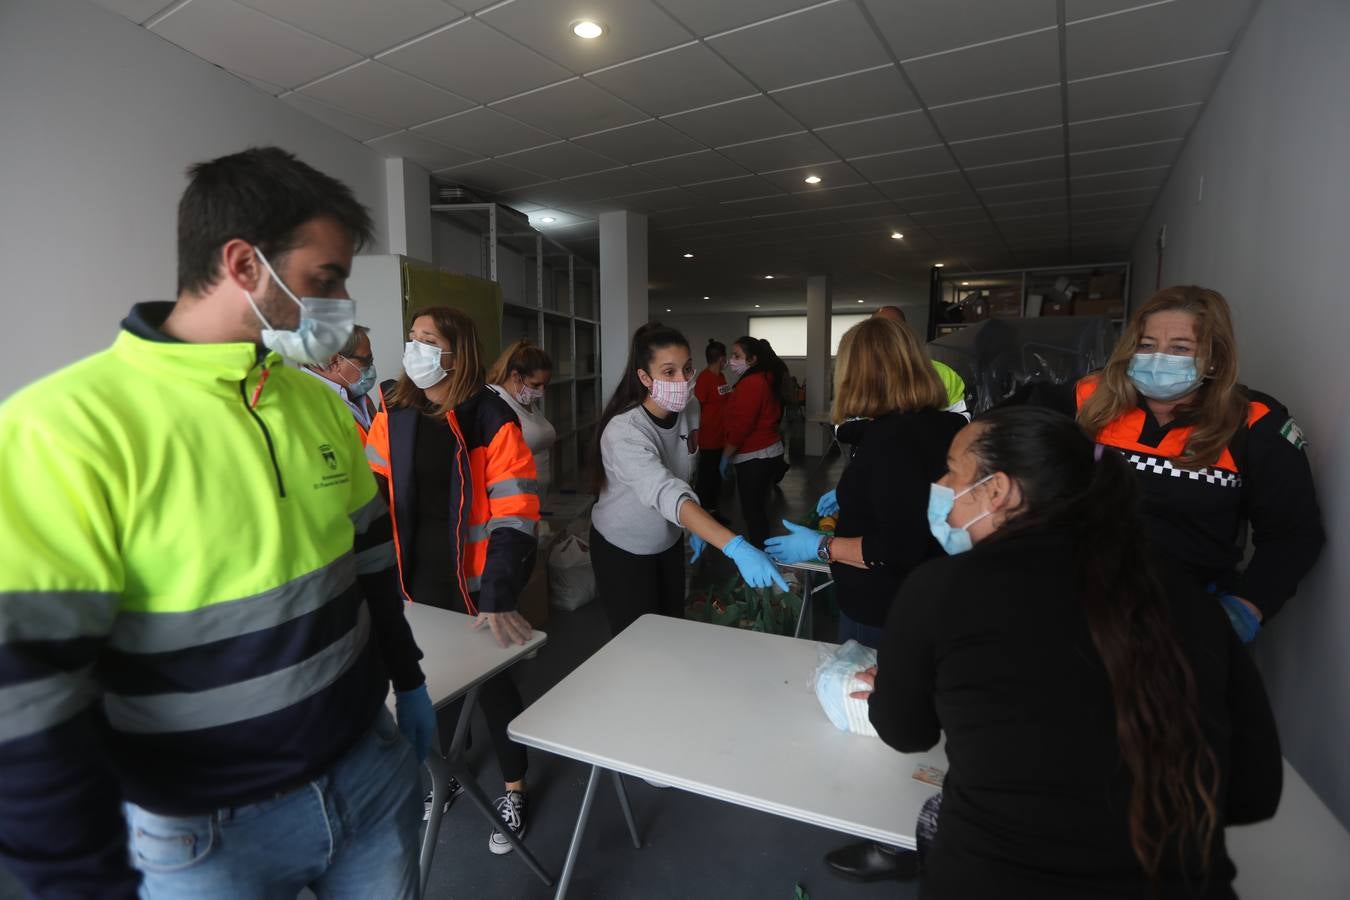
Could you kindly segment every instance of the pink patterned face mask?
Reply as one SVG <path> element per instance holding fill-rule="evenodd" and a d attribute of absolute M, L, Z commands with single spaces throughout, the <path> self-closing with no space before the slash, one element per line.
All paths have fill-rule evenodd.
<path fill-rule="evenodd" d="M 651 386 L 651 396 L 661 407 L 672 413 L 677 413 L 684 409 L 687 404 L 693 385 L 692 381 L 666 381 L 654 379 Z"/>

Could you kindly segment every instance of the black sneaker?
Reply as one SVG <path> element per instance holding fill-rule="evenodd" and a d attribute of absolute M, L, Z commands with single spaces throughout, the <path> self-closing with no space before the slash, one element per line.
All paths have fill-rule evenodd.
<path fill-rule="evenodd" d="M 526 800 L 524 793 L 516 791 L 508 791 L 506 795 L 497 799 L 494 805 L 504 824 L 518 839 L 523 838 L 526 830 L 525 808 Z M 489 848 L 492 853 L 499 855 L 511 852 L 513 847 L 499 828 L 492 833 L 489 840 Z"/>
<path fill-rule="evenodd" d="M 448 784 L 448 792 L 441 811 L 442 816 L 449 810 L 453 802 L 464 790 L 461 784 L 452 777 Z M 424 812 L 423 821 L 429 821 L 433 800 L 433 793 L 429 791 L 424 798 Z"/>

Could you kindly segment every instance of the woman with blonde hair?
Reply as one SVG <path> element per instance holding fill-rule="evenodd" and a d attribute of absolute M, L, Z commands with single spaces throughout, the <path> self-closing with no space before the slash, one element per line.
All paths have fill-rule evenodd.
<path fill-rule="evenodd" d="M 1217 595 L 1240 638 L 1252 641 L 1263 621 L 1280 609 L 1318 557 L 1325 538 L 1302 432 L 1286 408 L 1273 398 L 1239 385 L 1237 347 L 1228 304 L 1219 292 L 1196 286 L 1175 286 L 1158 292 L 1134 312 L 1105 369 L 1078 382 L 1074 396 L 1078 422 L 1098 443 L 1118 449 L 1140 478 L 1145 523 L 1153 546 L 1173 557 L 1196 581 Z M 1239 572 L 1248 524 L 1252 528 L 1255 551 L 1245 570 Z"/>
<path fill-rule="evenodd" d="M 532 628 L 517 610 L 518 598 L 535 564 L 539 504 L 534 460 L 510 406 L 484 385 L 484 372 L 475 324 L 464 312 L 448 307 L 431 307 L 414 312 L 403 359 L 404 372 L 386 398 L 386 406 L 373 420 L 367 441 L 367 458 L 390 505 L 401 590 L 409 600 L 479 617 L 476 625 L 489 627 L 501 645 L 527 642 Z M 507 724 L 524 710 L 522 698 L 508 672 L 484 681 L 479 690 L 479 702 L 505 783 L 505 794 L 495 802 L 503 823 L 489 837 L 489 849 L 496 854 L 507 853 L 525 832 L 525 794 L 526 750 L 508 738 Z M 440 748 L 448 748 L 459 704 L 440 711 Z M 450 799 L 463 789 L 452 782 Z M 429 796 L 424 814 L 443 813 L 431 809 Z"/>
<path fill-rule="evenodd" d="M 545 351 L 527 339 L 519 339 L 505 348 L 487 374 L 487 386 L 507 403 L 518 418 L 525 441 L 534 457 L 540 496 L 544 495 L 551 480 L 551 450 L 556 440 L 556 430 L 545 416 L 541 407 L 552 372 L 551 358 Z"/>

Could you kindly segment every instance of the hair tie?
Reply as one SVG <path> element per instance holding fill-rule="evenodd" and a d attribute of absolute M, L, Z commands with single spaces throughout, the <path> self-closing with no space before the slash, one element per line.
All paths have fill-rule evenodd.
<path fill-rule="evenodd" d="M 1094 449 L 1094 462 L 1099 462 L 1101 461 L 1104 449 L 1104 445 L 1097 443 Z"/>

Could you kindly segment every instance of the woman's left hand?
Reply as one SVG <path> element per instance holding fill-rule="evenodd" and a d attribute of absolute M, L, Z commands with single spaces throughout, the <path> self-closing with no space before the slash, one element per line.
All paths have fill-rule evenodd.
<path fill-rule="evenodd" d="M 872 666 L 866 669 L 858 671 L 854 676 L 854 679 L 867 685 L 867 689 L 851 692 L 849 696 L 854 699 L 868 700 L 875 689 L 876 666 Z"/>
<path fill-rule="evenodd" d="M 531 638 L 532 626 L 517 610 L 507 612 L 480 612 L 473 626 L 474 630 L 479 630 L 486 625 L 490 628 L 499 645 L 504 648 L 512 643 L 523 645 Z"/>

